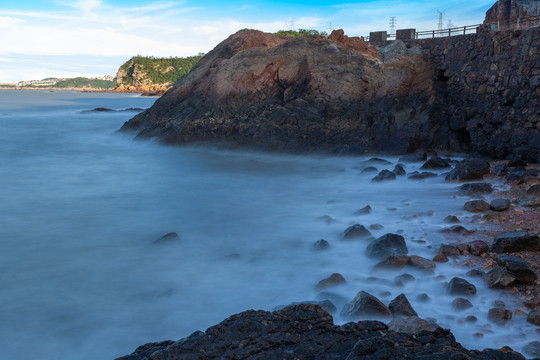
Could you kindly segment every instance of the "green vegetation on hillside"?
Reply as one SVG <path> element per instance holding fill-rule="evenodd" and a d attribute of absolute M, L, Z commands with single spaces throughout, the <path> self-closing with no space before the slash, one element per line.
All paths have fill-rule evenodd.
<path fill-rule="evenodd" d="M 82 88 L 103 89 L 115 89 L 116 80 L 104 80 L 92 79 L 81 77 L 75 77 L 77 78 L 68 79 L 57 82 L 52 88 Z"/>
<path fill-rule="evenodd" d="M 138 73 L 144 74 L 145 78 L 153 84 L 164 84 L 173 83 L 190 72 L 192 68 L 205 54 L 201 53 L 197 55 L 185 58 L 172 57 L 168 58 L 163 58 L 136 56 L 129 60 L 120 67 L 120 70 L 125 72 L 127 74 L 121 79 L 124 85 L 133 85 L 133 75 L 136 68 Z"/>
<path fill-rule="evenodd" d="M 320 32 L 316 30 L 310 29 L 312 30 L 300 29 L 298 31 L 292 30 L 280 30 L 273 34 L 282 37 L 292 37 L 313 36 L 319 36 L 328 37 L 328 34 L 325 32 Z"/>

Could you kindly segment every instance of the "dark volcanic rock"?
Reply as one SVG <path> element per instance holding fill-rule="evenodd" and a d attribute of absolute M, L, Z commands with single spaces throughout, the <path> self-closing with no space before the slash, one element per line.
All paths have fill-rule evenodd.
<path fill-rule="evenodd" d="M 441 229 L 439 232 L 449 234 L 454 234 L 467 235 L 471 233 L 471 231 L 460 225 L 455 225 L 448 228 Z"/>
<path fill-rule="evenodd" d="M 404 168 L 401 164 L 397 164 L 392 171 L 395 175 L 399 176 L 403 176 L 406 175 L 406 172 Z"/>
<path fill-rule="evenodd" d="M 527 321 L 528 322 L 536 326 L 540 326 L 540 310 L 533 310 L 528 314 Z"/>
<path fill-rule="evenodd" d="M 480 256 L 480 255 L 489 251 L 489 245 L 485 242 L 481 240 L 476 240 L 474 241 L 473 241 L 468 245 L 470 253 L 476 256 Z"/>
<path fill-rule="evenodd" d="M 491 248 L 493 252 L 500 253 L 510 253 L 522 251 L 538 251 L 540 244 L 540 237 L 537 235 L 529 233 L 526 231 L 520 231 L 514 232 L 500 234 L 497 236 L 495 238 Z"/>
<path fill-rule="evenodd" d="M 540 184 L 537 184 L 532 186 L 527 190 L 527 194 L 529 195 L 540 196 Z"/>
<path fill-rule="evenodd" d="M 488 311 L 488 320 L 498 325 L 503 326 L 507 324 L 512 318 L 512 312 L 503 308 L 493 308 Z"/>
<path fill-rule="evenodd" d="M 336 286 L 342 284 L 346 283 L 345 279 L 342 275 L 338 273 L 335 273 L 330 276 L 329 277 L 322 280 L 316 285 L 315 289 L 317 290 L 321 290 Z"/>
<path fill-rule="evenodd" d="M 389 330 L 394 331 L 400 333 L 413 334 L 417 334 L 423 331 L 430 331 L 430 324 L 426 320 L 422 319 L 417 316 L 400 316 L 395 318 L 388 324 Z"/>
<path fill-rule="evenodd" d="M 392 315 L 388 307 L 374 296 L 364 291 L 360 291 L 352 301 L 345 305 L 341 313 L 341 316 L 348 319 L 369 319 L 390 318 Z"/>
<path fill-rule="evenodd" d="M 463 311 L 473 307 L 472 303 L 468 300 L 463 298 L 457 298 L 452 301 L 452 307 L 457 311 Z"/>
<path fill-rule="evenodd" d="M 495 211 L 500 212 L 501 212 L 505 211 L 509 209 L 511 205 L 511 201 L 507 199 L 494 199 L 490 204 L 490 208 Z"/>
<path fill-rule="evenodd" d="M 314 248 L 317 250 L 324 250 L 329 248 L 330 246 L 330 245 L 327 240 L 321 239 L 314 243 Z"/>
<path fill-rule="evenodd" d="M 388 170 L 382 170 L 377 176 L 372 179 L 373 182 L 379 182 L 391 180 L 395 180 L 396 178 L 396 174 Z"/>
<path fill-rule="evenodd" d="M 527 355 L 537 358 L 540 358 L 540 342 L 538 341 L 532 341 L 523 348 L 523 352 Z"/>
<path fill-rule="evenodd" d="M 537 279 L 537 275 L 531 266 L 526 262 L 520 258 L 516 256 L 503 254 L 504 255 L 498 255 L 496 259 L 498 265 L 505 268 L 507 270 L 513 275 L 515 276 L 518 281 L 527 283 L 535 281 Z"/>
<path fill-rule="evenodd" d="M 489 194 L 493 192 L 492 186 L 490 184 L 486 183 L 466 183 L 468 184 L 463 184 L 460 188 L 458 192 L 458 194 L 462 196 L 485 195 Z"/>
<path fill-rule="evenodd" d="M 371 233 L 364 226 L 359 224 L 356 224 L 346 229 L 343 234 L 343 239 L 346 240 L 362 238 L 370 237 Z"/>
<path fill-rule="evenodd" d="M 457 224 L 462 222 L 455 216 L 449 215 L 443 219 L 444 222 L 450 224 Z"/>
<path fill-rule="evenodd" d="M 372 241 L 368 246 L 366 250 L 366 254 L 370 257 L 380 259 L 387 257 L 389 255 L 407 255 L 408 251 L 405 241 L 403 236 L 395 234 L 386 234 L 379 238 Z"/>
<path fill-rule="evenodd" d="M 404 294 L 401 294 L 391 301 L 388 307 L 394 317 L 405 316 L 418 316 L 418 315 Z"/>
<path fill-rule="evenodd" d="M 119 358 L 119 360 L 198 360 L 233 359 L 268 360 L 306 360 L 310 359 L 325 360 L 346 359 L 350 360 L 379 359 L 460 359 L 483 360 L 493 359 L 508 360 L 524 360 L 523 356 L 508 349 L 497 350 L 471 351 L 464 348 L 457 342 L 449 330 L 438 329 L 432 332 L 425 330 L 413 337 L 409 334 L 390 331 L 386 325 L 378 321 L 362 321 L 341 326 L 334 326 L 332 317 L 319 306 L 311 304 L 300 304 L 287 307 L 278 311 L 270 312 L 250 310 L 230 317 L 219 324 L 211 327 L 205 332 L 198 331 L 188 337 L 175 342 L 169 341 L 144 345 L 140 347 L 132 354 Z"/>
<path fill-rule="evenodd" d="M 361 173 L 367 173 L 378 172 L 378 169 L 376 167 L 370 166 L 366 168 L 361 171 Z"/>
<path fill-rule="evenodd" d="M 446 176 L 445 181 L 463 181 L 478 180 L 482 180 L 484 175 L 489 174 L 490 166 L 488 162 L 482 159 L 469 159 L 457 164 L 453 170 Z"/>
<path fill-rule="evenodd" d="M 371 213 L 372 209 L 370 205 L 368 205 L 354 212 L 353 215 L 356 216 L 365 215 Z"/>
<path fill-rule="evenodd" d="M 154 243 L 166 243 L 177 240 L 179 239 L 179 235 L 175 232 L 171 232 L 164 235 L 160 238 L 154 241 Z"/>
<path fill-rule="evenodd" d="M 442 169 L 450 167 L 450 163 L 446 160 L 442 158 L 438 157 L 433 157 L 428 160 L 428 161 L 424 163 L 421 169 L 431 170 L 436 169 Z"/>
<path fill-rule="evenodd" d="M 482 200 L 474 200 L 472 201 L 466 202 L 464 205 L 464 210 L 474 213 L 486 212 L 486 211 L 490 210 L 490 205 L 486 202 Z"/>
<path fill-rule="evenodd" d="M 476 287 L 465 280 L 460 278 L 454 277 L 448 284 L 446 290 L 447 294 L 457 296 L 468 296 L 476 294 Z"/>
<path fill-rule="evenodd" d="M 421 180 L 429 178 L 437 177 L 438 175 L 434 173 L 430 172 L 423 172 L 414 171 L 414 172 L 409 174 L 408 179 L 419 180 Z"/>
<path fill-rule="evenodd" d="M 516 277 L 511 273 L 503 267 L 496 266 L 485 275 L 484 279 L 489 288 L 504 288 L 510 286 L 516 282 Z"/>
<path fill-rule="evenodd" d="M 393 164 L 391 162 L 384 159 L 378 158 L 371 158 L 363 163 L 373 165 L 382 165 L 384 166 Z"/>

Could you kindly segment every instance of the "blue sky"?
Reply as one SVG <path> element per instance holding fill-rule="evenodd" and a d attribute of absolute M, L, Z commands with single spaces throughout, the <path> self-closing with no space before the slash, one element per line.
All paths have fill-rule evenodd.
<path fill-rule="evenodd" d="M 314 29 L 325 31 L 342 28 L 348 36 L 366 35 L 371 31 L 388 30 L 390 16 L 396 16 L 398 28 L 416 28 L 420 30 L 437 29 L 438 17 L 437 10 L 445 11 L 445 25 L 450 21 L 456 26 L 476 24 L 482 22 L 486 11 L 496 0 L 455 0 L 451 2 L 435 0 L 347 0 L 309 1 L 259 0 L 245 1 L 185 0 L 181 1 L 169 0 L 144 1 L 140 0 L 0 0 L 0 83 L 43 78 L 53 76 L 63 77 L 103 75 L 114 75 L 120 65 L 133 55 L 172 56 L 187 56 L 208 51 L 231 34 L 241 29 L 250 28 L 271 32 L 292 27 Z"/>

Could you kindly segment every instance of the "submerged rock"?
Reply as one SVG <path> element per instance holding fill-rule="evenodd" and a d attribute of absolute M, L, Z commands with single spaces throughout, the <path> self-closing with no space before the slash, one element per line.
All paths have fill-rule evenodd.
<path fill-rule="evenodd" d="M 386 257 L 386 258 L 375 265 L 375 269 L 402 269 L 407 263 L 409 259 L 407 255 L 396 255 L 392 254 Z"/>
<path fill-rule="evenodd" d="M 370 257 L 380 259 L 384 258 L 390 255 L 408 255 L 408 250 L 403 236 L 395 234 L 386 234 L 372 241 L 368 246 L 366 250 L 366 254 Z"/>
<path fill-rule="evenodd" d="M 527 322 L 537 326 L 540 326 L 540 310 L 533 310 L 528 314 L 527 318 Z"/>
<path fill-rule="evenodd" d="M 421 169 L 442 169 L 447 168 L 451 166 L 449 162 L 446 160 L 442 158 L 438 157 L 433 157 L 428 160 L 428 161 L 424 163 Z"/>
<path fill-rule="evenodd" d="M 384 181 L 395 180 L 396 178 L 396 174 L 388 170 L 382 170 L 377 176 L 372 179 L 372 182 L 380 182 Z"/>
<path fill-rule="evenodd" d="M 330 245 L 327 240 L 321 239 L 317 241 L 313 245 L 316 250 L 324 250 L 329 249 Z"/>
<path fill-rule="evenodd" d="M 166 243 L 177 240 L 180 238 L 178 234 L 175 232 L 171 232 L 164 235 L 160 238 L 154 241 L 154 243 L 159 244 Z"/>
<path fill-rule="evenodd" d="M 394 317 L 407 316 L 418 316 L 418 315 L 404 294 L 401 294 L 398 296 L 389 303 L 388 307 Z"/>
<path fill-rule="evenodd" d="M 457 224 L 462 222 L 455 216 L 449 215 L 443 219 L 444 222 L 450 224 Z"/>
<path fill-rule="evenodd" d="M 420 180 L 437 177 L 438 175 L 434 173 L 430 172 L 422 172 L 414 171 L 412 174 L 411 172 L 407 179 L 416 180 Z"/>
<path fill-rule="evenodd" d="M 335 273 L 330 276 L 320 281 L 315 287 L 316 290 L 321 290 L 336 286 L 342 284 L 346 283 L 345 279 L 342 275 L 338 273 Z"/>
<path fill-rule="evenodd" d="M 342 238 L 345 240 L 356 239 L 370 237 L 371 233 L 364 226 L 359 224 L 355 224 L 344 231 Z"/>
<path fill-rule="evenodd" d="M 365 215 L 371 213 L 372 209 L 370 205 L 368 205 L 354 212 L 353 215 L 356 216 Z"/>
<path fill-rule="evenodd" d="M 452 307 L 457 311 L 463 311 L 473 307 L 472 303 L 468 300 L 463 298 L 457 298 L 452 301 Z"/>
<path fill-rule="evenodd" d="M 488 320 L 498 325 L 503 326 L 507 324 L 512 318 L 512 312 L 503 308 L 493 308 L 488 311 Z"/>
<path fill-rule="evenodd" d="M 467 281 L 458 277 L 454 277 L 448 284 L 446 289 L 447 295 L 462 296 L 470 296 L 476 294 L 476 287 Z"/>
<path fill-rule="evenodd" d="M 476 213 L 485 212 L 490 210 L 490 205 L 486 202 L 482 200 L 475 200 L 467 202 L 464 205 L 464 210 L 468 211 L 469 212 Z"/>
<path fill-rule="evenodd" d="M 360 291 L 352 301 L 345 305 L 341 313 L 341 316 L 348 319 L 359 319 L 390 318 L 392 315 L 388 307 L 385 305 L 378 299 L 374 296 L 364 291 Z"/>
<path fill-rule="evenodd" d="M 408 265 L 409 265 L 415 268 L 429 272 L 433 272 L 433 269 L 435 269 L 436 265 L 434 261 L 415 255 L 412 255 L 408 257 Z"/>
<path fill-rule="evenodd" d="M 403 176 L 406 175 L 406 172 L 404 168 L 401 164 L 397 164 L 392 171 L 395 175 L 399 176 Z"/>
<path fill-rule="evenodd" d="M 463 181 L 478 180 L 482 180 L 484 175 L 489 174 L 490 166 L 488 162 L 482 159 L 469 159 L 457 164 L 453 170 L 446 176 L 445 181 Z"/>

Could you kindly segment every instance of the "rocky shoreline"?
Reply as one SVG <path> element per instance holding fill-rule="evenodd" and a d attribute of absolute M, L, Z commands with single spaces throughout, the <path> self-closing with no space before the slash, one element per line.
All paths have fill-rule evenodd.
<path fill-rule="evenodd" d="M 540 334 L 540 279 L 539 235 L 540 231 L 540 169 L 539 165 L 505 161 L 489 163 L 480 159 L 468 159 L 460 162 L 435 156 L 424 162 L 421 173 L 407 174 L 399 164 L 392 170 L 381 170 L 372 181 L 389 181 L 398 176 L 407 176 L 414 181 L 420 177 L 430 177 L 430 170 L 450 169 L 444 175 L 448 182 L 456 182 L 457 194 L 465 200 L 463 215 L 458 217 L 450 215 L 445 220 L 449 226 L 441 231 L 447 242 L 433 251 L 433 260 L 409 254 L 403 237 L 397 234 L 388 234 L 372 240 L 367 247 L 367 256 L 381 260 L 374 268 L 375 277 L 378 270 L 393 271 L 408 269 L 430 273 L 442 263 L 452 260 L 455 267 L 462 268 L 467 276 L 448 279 L 439 275 L 449 297 L 453 297 L 454 316 L 464 323 L 485 323 L 474 336 L 480 338 L 497 330 L 490 327 L 506 326 L 510 322 L 527 322 L 536 326 L 536 332 Z M 438 324 L 439 319 L 423 319 L 421 306 L 413 309 L 406 296 L 402 294 L 386 304 L 371 294 L 361 290 L 353 300 L 343 305 L 331 290 L 346 281 L 341 274 L 336 273 L 316 284 L 319 300 L 290 306 L 273 312 L 249 311 L 233 316 L 203 333 L 198 331 L 186 339 L 143 345 L 130 355 L 120 358 L 124 360 L 241 358 L 258 359 L 378 359 L 398 357 L 416 359 L 449 358 L 478 359 L 523 359 L 524 357 L 508 348 L 498 350 L 468 351 L 457 343 L 449 330 L 443 330 Z M 492 303 L 486 319 L 466 314 L 476 293 L 476 287 L 466 279 L 482 277 L 490 288 L 506 292 L 512 300 L 507 304 L 499 300 Z M 370 230 L 358 224 L 345 229 L 343 240 L 370 239 Z M 523 349 L 527 357 L 539 357 L 540 342 L 534 340 Z M 337 314 L 354 322 L 335 327 L 330 313 Z M 415 281 L 413 275 L 403 274 L 394 286 L 400 287 L 399 282 Z M 324 239 L 313 244 L 320 251 L 329 245 Z M 406 161 L 425 159 L 425 155 L 407 156 Z M 386 167 L 394 166 L 383 159 L 371 159 Z M 372 210 L 367 206 L 358 212 L 368 213 Z M 431 298 L 430 294 L 419 294 L 427 299 Z M 368 321 L 374 319 L 385 321 Z"/>

